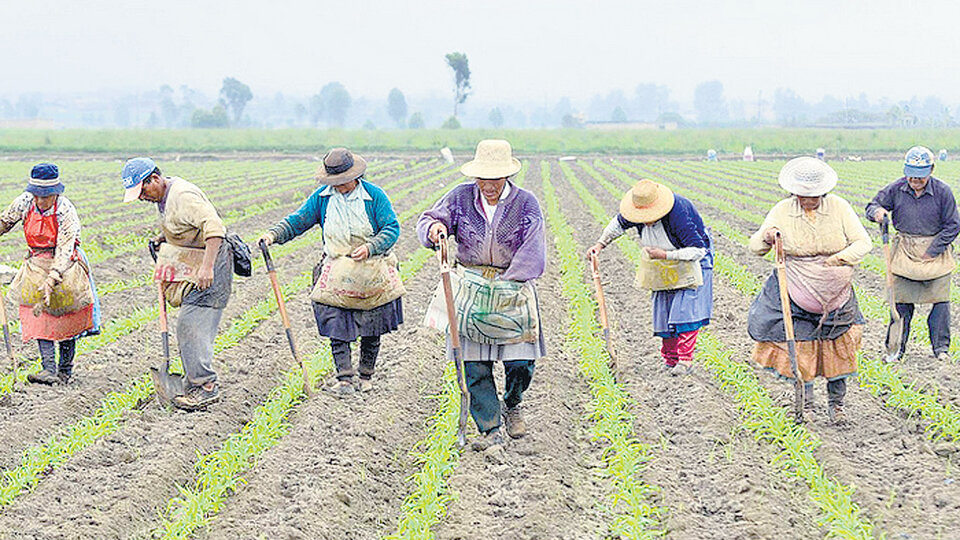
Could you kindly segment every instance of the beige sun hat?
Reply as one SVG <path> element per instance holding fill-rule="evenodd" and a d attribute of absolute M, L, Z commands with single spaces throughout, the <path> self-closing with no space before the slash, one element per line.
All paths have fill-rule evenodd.
<path fill-rule="evenodd" d="M 521 162 L 512 156 L 512 149 L 510 143 L 505 140 L 491 139 L 480 141 L 477 146 L 474 159 L 464 164 L 460 169 L 461 173 L 468 177 L 486 179 L 497 179 L 512 176 L 521 170 Z"/>
<path fill-rule="evenodd" d="M 324 157 L 315 177 L 321 184 L 336 186 L 349 182 L 363 175 L 367 166 L 366 162 L 362 157 L 353 154 L 345 148 L 340 147 L 331 149 Z"/>
<path fill-rule="evenodd" d="M 643 179 L 638 182 L 625 194 L 620 203 L 620 214 L 629 221 L 635 223 L 649 223 L 657 221 L 669 213 L 673 207 L 675 200 L 673 192 L 667 187 L 648 179 Z"/>
<path fill-rule="evenodd" d="M 826 163 L 813 157 L 806 156 L 792 159 L 785 164 L 779 173 L 778 180 L 781 187 L 791 194 L 806 197 L 816 197 L 824 195 L 833 189 L 838 181 L 838 175 L 835 170 Z"/>

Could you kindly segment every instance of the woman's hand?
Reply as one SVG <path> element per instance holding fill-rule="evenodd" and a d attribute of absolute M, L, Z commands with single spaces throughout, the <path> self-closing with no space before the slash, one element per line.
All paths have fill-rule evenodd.
<path fill-rule="evenodd" d="M 586 251 L 586 255 L 588 259 L 592 257 L 599 257 L 600 252 L 604 249 L 604 245 L 598 242 L 592 246 Z"/>
<path fill-rule="evenodd" d="M 769 227 L 763 234 L 763 239 L 765 243 L 772 246 L 775 242 L 776 233 L 778 233 L 779 229 L 775 227 Z"/>
<path fill-rule="evenodd" d="M 44 305 L 49 306 L 50 304 L 54 286 L 56 285 L 57 281 L 53 276 L 48 275 L 43 284 L 42 289 L 44 301 Z"/>
<path fill-rule="evenodd" d="M 440 234 L 447 235 L 448 231 L 446 226 L 442 222 L 438 221 L 431 225 L 428 234 L 428 239 L 434 244 L 438 244 Z"/>
<path fill-rule="evenodd" d="M 843 260 L 836 255 L 829 256 L 824 262 L 824 266 L 834 267 L 841 266 L 845 264 Z"/>
<path fill-rule="evenodd" d="M 667 259 L 667 254 L 665 250 L 659 248 L 649 247 L 644 247 L 644 249 L 648 255 L 652 259 Z"/>
<path fill-rule="evenodd" d="M 366 259 L 370 256 L 370 250 L 368 245 L 364 244 L 354 250 L 350 255 L 351 259 L 358 261 L 362 261 Z"/>

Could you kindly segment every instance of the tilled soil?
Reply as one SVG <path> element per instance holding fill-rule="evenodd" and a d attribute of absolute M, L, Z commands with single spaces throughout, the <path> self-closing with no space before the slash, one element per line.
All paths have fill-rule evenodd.
<path fill-rule="evenodd" d="M 604 251 L 601 261 L 607 299 L 616 337 L 624 383 L 628 391 L 637 401 L 638 433 L 644 442 L 653 446 L 652 460 L 641 476 L 648 483 L 661 488 L 661 504 L 667 508 L 668 537 L 693 539 L 810 538 L 820 536 L 813 511 L 796 485 L 780 475 L 770 463 L 774 456 L 771 448 L 758 445 L 749 434 L 742 431 L 737 410 L 729 394 L 720 390 L 708 374 L 698 369 L 693 375 L 684 377 L 664 370 L 659 353 L 660 339 L 652 335 L 650 295 L 632 288 L 634 269 L 614 245 Z M 577 234 L 576 238 L 583 249 L 593 244 L 603 228 L 588 211 L 556 167 L 551 178 L 561 198 L 561 207 Z M 616 204 L 603 189 L 585 175 L 578 176 L 610 211 L 611 218 L 616 214 Z M 715 293 L 715 318 L 723 319 L 726 314 Z"/>
<path fill-rule="evenodd" d="M 826 417 L 825 384 L 817 380 L 817 420 L 808 427 L 824 441 L 817 451 L 817 456 L 828 475 L 835 476 L 838 481 L 855 488 L 854 500 L 863 507 L 868 518 L 891 537 L 914 538 L 939 538 L 958 529 L 957 510 L 960 506 L 960 491 L 955 484 L 950 460 L 936 455 L 936 451 L 946 455 L 952 454 L 952 446 L 942 450 L 926 438 L 918 421 L 903 417 L 851 381 L 849 385 L 845 408 L 852 421 L 846 426 L 833 426 Z M 746 333 L 746 316 L 751 298 L 746 298 L 715 275 L 714 284 L 715 319 L 709 329 L 743 360 L 748 361 L 754 344 Z M 748 266 L 761 279 L 766 279 L 772 269 L 770 264 L 720 235 L 716 235 L 717 250 Z M 792 386 L 758 370 L 761 382 L 787 407 L 792 403 Z M 883 342 L 884 325 L 871 321 L 864 328 L 864 345 Z"/>

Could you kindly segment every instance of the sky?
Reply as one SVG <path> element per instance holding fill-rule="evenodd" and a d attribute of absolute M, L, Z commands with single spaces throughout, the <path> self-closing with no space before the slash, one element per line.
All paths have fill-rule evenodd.
<path fill-rule="evenodd" d="M 446 53 L 459 50 L 469 56 L 474 93 L 485 101 L 529 101 L 551 103 L 564 96 L 579 100 L 620 88 L 629 96 L 639 83 L 651 82 L 670 86 L 673 100 L 689 101 L 698 82 L 720 79 L 728 98 L 754 100 L 760 91 L 769 99 L 777 87 L 790 87 L 810 102 L 828 94 L 840 97 L 866 94 L 872 99 L 936 95 L 947 103 L 960 103 L 960 71 L 956 54 L 960 49 L 960 2 L 866 1 L 566 1 L 306 1 L 292 0 L 254 1 L 153 0 L 96 1 L 0 0 L 0 96 L 24 93 L 135 92 L 185 84 L 215 96 L 224 77 L 233 76 L 249 85 L 255 94 L 314 95 L 326 82 L 341 81 L 353 95 L 383 97 L 395 86 L 409 95 L 450 95 L 453 77 L 443 58 Z"/>

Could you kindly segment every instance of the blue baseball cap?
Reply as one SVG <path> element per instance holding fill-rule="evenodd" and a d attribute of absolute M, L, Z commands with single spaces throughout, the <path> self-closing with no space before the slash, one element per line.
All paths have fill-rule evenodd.
<path fill-rule="evenodd" d="M 925 178 L 931 175 L 934 163 L 934 154 L 930 149 L 920 146 L 914 146 L 908 150 L 905 156 L 904 165 L 904 175 L 909 178 Z"/>
<path fill-rule="evenodd" d="M 144 157 L 139 157 L 128 160 L 125 164 L 122 170 L 122 181 L 125 192 L 123 202 L 129 202 L 139 198 L 142 188 L 142 183 L 157 167 L 155 163 L 152 159 Z"/>

